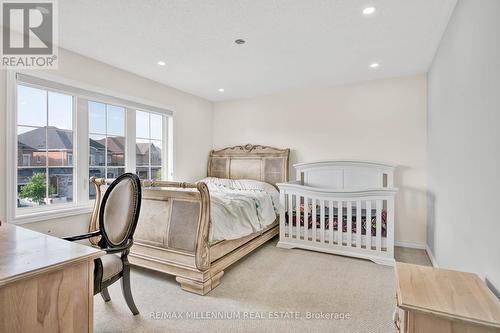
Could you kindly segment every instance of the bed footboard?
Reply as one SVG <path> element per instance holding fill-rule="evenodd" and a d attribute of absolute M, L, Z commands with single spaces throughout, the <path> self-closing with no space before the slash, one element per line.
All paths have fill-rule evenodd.
<path fill-rule="evenodd" d="M 201 294 L 205 294 L 217 285 L 224 271 L 214 272 L 211 268 L 209 241 L 210 205 L 209 191 L 206 184 L 201 182 L 196 184 L 160 181 L 143 181 L 142 202 L 141 212 L 134 236 L 134 242 L 129 255 L 130 262 L 135 265 L 174 275 L 183 288 L 189 291 Z M 102 195 L 112 180 L 91 178 L 96 190 L 96 204 L 91 218 L 90 231 L 98 228 L 99 209 Z"/>
<path fill-rule="evenodd" d="M 195 260 L 191 263 L 197 269 L 201 271 L 207 270 L 210 265 L 209 242 L 208 238 L 210 219 L 210 201 L 209 192 L 206 184 L 201 182 L 196 184 L 160 181 L 143 181 L 143 200 L 141 214 L 135 236 L 135 243 L 169 250 L 175 253 L 188 255 Z M 132 256 L 135 252 L 133 247 Z"/>

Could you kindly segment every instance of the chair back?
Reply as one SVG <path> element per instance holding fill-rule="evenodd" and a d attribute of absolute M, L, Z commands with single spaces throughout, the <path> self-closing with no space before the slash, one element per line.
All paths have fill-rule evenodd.
<path fill-rule="evenodd" d="M 125 245 L 128 241 L 133 239 L 133 235 L 138 221 L 141 205 L 142 194 L 141 185 L 138 175 L 127 173 L 118 177 L 108 188 L 105 193 L 100 207 L 99 216 L 99 225 L 102 236 L 99 246 L 104 247 L 116 247 Z"/>

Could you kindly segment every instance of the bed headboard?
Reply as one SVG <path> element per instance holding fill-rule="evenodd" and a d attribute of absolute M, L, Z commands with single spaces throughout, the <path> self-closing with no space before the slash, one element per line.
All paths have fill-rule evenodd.
<path fill-rule="evenodd" d="M 208 176 L 213 177 L 235 179 L 251 179 L 266 182 L 274 185 L 277 183 L 288 181 L 288 169 L 289 149 L 279 149 L 266 146 L 246 144 L 248 145 L 230 147 L 219 150 L 211 150 L 208 161 Z"/>
<path fill-rule="evenodd" d="M 324 188 L 350 189 L 365 188 L 394 188 L 394 172 L 395 166 L 373 162 L 357 161 L 333 161 L 328 161 L 294 164 L 297 175 L 297 181 L 304 185 L 313 187 Z"/>

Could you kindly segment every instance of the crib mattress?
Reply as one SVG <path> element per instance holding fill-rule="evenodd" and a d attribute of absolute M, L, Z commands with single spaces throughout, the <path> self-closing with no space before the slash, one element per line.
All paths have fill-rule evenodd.
<path fill-rule="evenodd" d="M 310 229 L 312 229 L 313 225 L 316 224 L 317 229 L 321 229 L 321 215 L 319 206 L 316 210 L 316 215 L 314 219 L 310 209 L 307 215 L 307 223 L 305 220 L 305 212 L 301 206 L 299 219 L 299 223 L 297 223 L 297 212 L 295 208 L 292 212 L 292 217 L 290 221 L 288 212 L 285 213 L 285 222 L 288 226 L 289 222 L 295 227 L 298 224 L 302 227 L 306 226 Z M 382 225 L 381 228 L 382 236 L 386 238 L 387 232 L 387 211 L 382 209 L 381 214 Z M 376 224 L 377 214 L 376 210 L 372 210 L 370 219 L 371 223 L 371 233 L 372 237 L 376 235 Z M 367 217 L 366 210 L 363 210 L 361 216 L 361 233 L 365 236 L 367 227 Z M 356 210 L 354 207 L 353 210 L 351 220 L 351 232 L 356 235 L 357 229 L 357 221 Z M 346 209 L 344 209 L 342 216 L 342 232 L 347 233 L 349 224 Z M 336 208 L 332 217 L 332 222 L 334 230 L 338 230 L 339 225 L 337 209 Z M 327 231 L 330 227 L 330 220 L 329 213 L 325 208 L 324 221 L 324 227 Z M 368 227 L 369 231 L 370 227 Z"/>

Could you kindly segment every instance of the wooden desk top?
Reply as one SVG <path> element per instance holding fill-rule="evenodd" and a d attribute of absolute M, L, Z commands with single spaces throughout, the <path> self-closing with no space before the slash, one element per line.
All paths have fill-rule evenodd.
<path fill-rule="evenodd" d="M 95 248 L 63 240 L 58 238 L 6 223 L 0 224 L 0 287 L 11 282 L 55 269 L 60 267 L 65 264 L 77 262 L 85 260 L 92 260 L 105 254 L 105 252 Z"/>
<path fill-rule="evenodd" d="M 500 328 L 500 302 L 488 288 L 484 282 L 475 274 L 402 263 L 397 263 L 395 268 L 396 272 L 397 285 L 398 307 L 407 310 L 428 313 L 443 317 L 482 324 Z"/>

